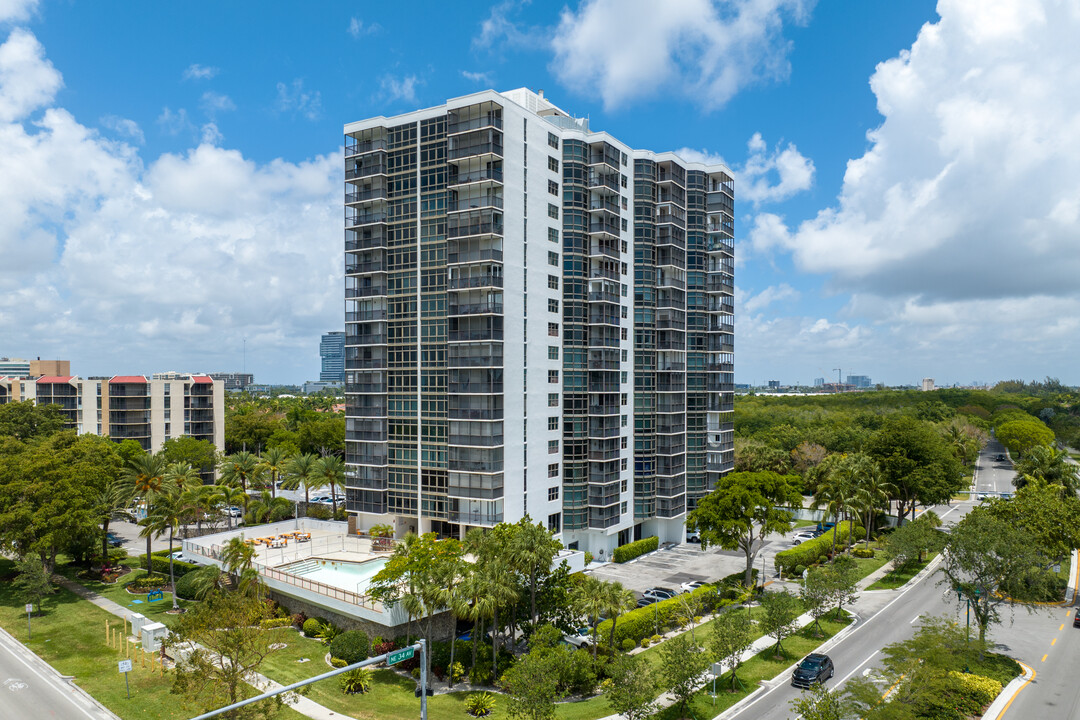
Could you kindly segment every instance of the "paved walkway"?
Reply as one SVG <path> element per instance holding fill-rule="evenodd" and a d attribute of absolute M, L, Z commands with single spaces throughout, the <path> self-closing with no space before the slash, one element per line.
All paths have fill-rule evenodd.
<path fill-rule="evenodd" d="M 129 621 L 132 611 L 111 600 L 100 595 L 73 581 L 56 577 L 55 581 L 65 588 L 112 614 Z M 298 696 L 297 701 L 289 706 L 298 712 L 316 720 L 328 720 L 349 716 L 337 713 L 303 696 Z M 254 687 L 262 692 L 283 687 L 283 685 L 259 673 L 252 673 L 252 677 L 247 681 Z"/>

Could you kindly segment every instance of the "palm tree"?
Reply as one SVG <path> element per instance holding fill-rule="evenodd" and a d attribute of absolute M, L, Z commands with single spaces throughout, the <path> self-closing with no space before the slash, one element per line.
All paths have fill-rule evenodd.
<path fill-rule="evenodd" d="M 604 612 L 613 619 L 609 639 L 609 647 L 613 657 L 615 653 L 615 646 L 614 642 L 617 619 L 620 614 L 630 611 L 636 607 L 636 598 L 633 592 L 625 588 L 618 582 L 605 583 L 603 596 Z"/>
<path fill-rule="evenodd" d="M 1070 462 L 1067 453 L 1047 446 L 1035 446 L 1014 462 L 1014 467 L 1017 474 L 1013 482 L 1017 489 L 1022 488 L 1033 479 L 1062 486 L 1066 495 L 1070 493 L 1075 494 L 1080 484 L 1078 477 L 1078 466 Z"/>
<path fill-rule="evenodd" d="M 215 505 L 218 486 L 202 484 L 185 489 L 182 496 L 182 501 L 189 515 L 186 520 L 189 524 L 191 520 L 190 514 L 194 516 L 197 527 L 200 532 L 202 523 L 206 518 Z"/>
<path fill-rule="evenodd" d="M 480 604 L 485 596 L 485 590 L 482 577 L 475 566 L 469 566 L 467 573 L 463 576 L 450 606 L 451 610 L 455 616 L 473 622 L 473 629 L 471 634 L 472 656 L 471 668 L 476 667 L 480 627 L 480 621 L 485 617 L 482 613 Z"/>
<path fill-rule="evenodd" d="M 319 459 L 316 464 L 315 472 L 322 482 L 330 486 L 333 512 L 333 516 L 336 520 L 337 514 L 336 487 L 344 481 L 345 473 L 345 466 L 343 461 L 340 457 L 333 455 L 328 455 Z"/>
<path fill-rule="evenodd" d="M 124 489 L 122 492 L 131 496 L 140 497 L 146 505 L 147 516 L 149 516 L 151 506 L 158 498 L 168 494 L 176 486 L 166 476 L 166 460 L 159 454 L 145 453 L 132 458 L 123 476 Z M 146 534 L 146 557 L 147 575 L 152 574 L 151 553 L 151 534 Z"/>
<path fill-rule="evenodd" d="M 488 558 L 479 569 L 482 595 L 477 607 L 483 618 L 491 618 L 492 652 L 492 675 L 495 679 L 497 668 L 497 636 L 499 611 L 510 606 L 518 600 L 517 592 L 509 565 L 502 556 Z"/>
<path fill-rule="evenodd" d="M 305 507 L 310 501 L 310 491 L 318 487 L 321 483 L 316 474 L 316 465 L 319 459 L 315 454 L 300 454 L 292 457 L 285 466 L 286 479 L 281 486 L 286 489 L 295 489 L 302 486 L 305 493 Z"/>
<path fill-rule="evenodd" d="M 217 490 L 211 497 L 211 502 L 215 505 L 219 503 L 224 504 L 227 520 L 227 526 L 230 531 L 233 527 L 231 509 L 237 502 L 244 503 L 248 497 L 246 493 L 241 487 L 230 484 L 221 484 L 214 486 Z"/>
<path fill-rule="evenodd" d="M 826 516 L 833 516 L 835 523 L 833 529 L 832 551 L 834 554 L 837 541 L 837 530 L 839 525 L 852 503 L 854 488 L 855 466 L 849 456 L 843 456 L 831 464 L 828 471 L 823 474 L 819 481 L 813 496 L 811 507 L 825 510 Z"/>
<path fill-rule="evenodd" d="M 533 523 L 527 514 L 524 519 L 516 526 L 509 550 L 511 562 L 519 573 L 528 580 L 530 592 L 530 623 L 535 623 L 537 619 L 536 601 L 537 581 L 538 574 L 550 568 L 553 560 L 563 545 L 555 539 L 550 531 L 539 523 Z"/>
<path fill-rule="evenodd" d="M 593 576 L 586 576 L 573 590 L 571 594 L 571 605 L 574 610 L 587 618 L 591 628 L 593 657 L 596 657 L 598 647 L 597 632 L 600 616 L 606 610 L 606 596 L 605 582 Z"/>
<path fill-rule="evenodd" d="M 233 537 L 226 543 L 221 552 L 220 559 L 224 564 L 225 570 L 230 576 L 232 584 L 238 591 L 256 596 L 260 593 L 261 583 L 254 562 L 256 555 L 254 548 L 248 545 L 240 537 Z"/>
<path fill-rule="evenodd" d="M 285 470 L 289 457 L 288 453 L 280 447 L 274 447 L 267 450 L 263 453 L 260 459 L 260 464 L 263 471 L 269 475 L 272 496 L 276 498 L 276 485 L 277 481 Z"/>
<path fill-rule="evenodd" d="M 149 540 L 151 535 L 159 536 L 167 530 L 169 534 L 169 568 L 173 610 L 178 610 L 175 588 L 174 559 L 172 554 L 176 526 L 181 522 L 185 512 L 185 508 L 181 501 L 181 497 L 179 493 L 162 494 L 154 504 L 152 510 L 142 522 L 144 529 L 141 534 L 145 534 Z"/>
<path fill-rule="evenodd" d="M 166 477 L 176 486 L 178 493 L 184 494 L 185 511 L 193 511 L 190 503 L 194 498 L 189 493 L 202 486 L 202 478 L 200 473 L 188 463 L 178 461 L 169 464 L 166 469 Z M 188 522 L 187 512 L 185 512 L 184 525 Z"/>
<path fill-rule="evenodd" d="M 228 484 L 239 484 L 245 494 L 243 500 L 244 511 L 246 516 L 249 500 L 247 494 L 248 484 L 254 482 L 262 474 L 262 468 L 256 456 L 246 450 L 224 457 L 219 466 L 220 480 Z"/>
<path fill-rule="evenodd" d="M 865 544 L 869 546 L 873 521 L 876 511 L 886 507 L 890 498 L 895 492 L 895 487 L 883 478 L 879 466 L 868 457 L 864 456 L 866 461 L 860 463 L 860 471 L 856 480 L 854 495 L 854 504 L 864 514 L 866 531 Z"/>
<path fill-rule="evenodd" d="M 251 504 L 251 512 L 255 523 L 277 521 L 289 515 L 292 510 L 292 503 L 285 497 L 274 497 L 269 491 L 263 490 L 260 496 Z"/>
<path fill-rule="evenodd" d="M 457 616 L 454 608 L 458 608 L 464 581 L 469 575 L 469 564 L 460 558 L 448 563 L 433 579 L 436 589 L 434 596 L 437 606 L 450 609 L 452 618 Z M 450 641 L 450 658 L 447 671 L 448 690 L 453 688 L 453 670 L 456 640 L 456 632 L 452 631 Z"/>
<path fill-rule="evenodd" d="M 94 511 L 102 525 L 101 555 L 103 568 L 108 563 L 108 538 L 110 522 L 115 519 L 120 519 L 132 521 L 133 517 L 129 509 L 131 498 L 130 490 L 121 478 L 112 478 L 107 481 L 104 489 L 93 497 L 93 505 Z"/>

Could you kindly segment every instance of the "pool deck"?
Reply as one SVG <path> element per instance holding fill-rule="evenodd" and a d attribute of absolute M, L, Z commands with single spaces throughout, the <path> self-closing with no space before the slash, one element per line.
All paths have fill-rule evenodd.
<path fill-rule="evenodd" d="M 360 562 L 389 555 L 386 551 L 378 552 L 372 551 L 372 542 L 369 537 L 351 536 L 347 534 L 345 523 L 335 523 L 301 518 L 299 522 L 291 520 L 248 528 L 243 527 L 228 531 L 185 540 L 184 548 L 192 553 L 213 558 L 227 542 L 236 537 L 247 539 L 269 538 L 298 530 L 310 534 L 311 539 L 302 543 L 290 538 L 284 547 L 274 548 L 261 544 L 251 546 L 255 551 L 255 564 L 265 567 L 274 568 L 311 557 Z"/>

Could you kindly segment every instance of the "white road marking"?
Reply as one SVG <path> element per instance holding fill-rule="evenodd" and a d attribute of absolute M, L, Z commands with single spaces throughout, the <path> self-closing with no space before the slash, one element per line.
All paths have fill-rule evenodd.
<path fill-rule="evenodd" d="M 58 682 L 42 674 L 28 662 L 4 642 L 0 642 L 0 647 L 2 647 L 28 669 L 53 688 L 59 690 L 60 694 L 79 710 L 83 714 L 92 720 L 99 720 L 100 715 L 92 714 L 81 705 L 72 697 L 70 688 L 66 689 Z"/>
<path fill-rule="evenodd" d="M 909 624 L 913 624 L 921 618 L 921 614 L 916 616 L 909 622 Z"/>

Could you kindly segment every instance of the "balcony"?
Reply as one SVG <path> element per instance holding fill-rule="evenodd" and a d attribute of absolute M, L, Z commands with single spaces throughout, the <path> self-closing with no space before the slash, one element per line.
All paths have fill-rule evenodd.
<path fill-rule="evenodd" d="M 611 193 L 618 194 L 620 189 L 620 182 L 617 175 L 609 174 L 590 173 L 588 180 L 588 187 L 600 193 L 606 194 Z"/>
<path fill-rule="evenodd" d="M 345 269 L 346 274 L 359 274 L 379 272 L 386 272 L 386 266 L 382 261 L 374 262 L 354 263 L 346 262 Z"/>
<path fill-rule="evenodd" d="M 345 439 L 349 441 L 378 442 L 387 442 L 388 438 L 388 431 L 348 431 L 347 429 Z"/>
<path fill-rule="evenodd" d="M 448 119 L 446 132 L 448 136 L 486 128 L 503 129 L 503 123 L 501 114 L 491 113 L 487 113 L 480 116 L 464 119 L 456 119 L 455 115 L 451 112 L 449 121 Z"/>
<path fill-rule="evenodd" d="M 385 249 L 387 245 L 386 237 L 381 227 L 374 230 L 370 229 L 364 232 L 360 232 L 353 230 L 346 230 L 347 235 L 345 245 L 346 252 L 351 252 L 370 249 Z"/>
<path fill-rule="evenodd" d="M 503 314 L 503 306 L 501 303 L 487 302 L 478 302 L 480 303 L 458 304 L 451 304 L 448 308 L 448 316 L 480 315 L 485 314 Z"/>
<path fill-rule="evenodd" d="M 470 408 L 452 407 L 447 409 L 447 417 L 450 419 L 493 420 L 499 420 L 503 419 L 504 411 L 502 408 Z"/>
<path fill-rule="evenodd" d="M 500 140 L 490 140 L 479 142 L 475 142 L 463 145 L 457 145 L 448 148 L 447 161 L 455 161 L 473 157 L 493 156 L 502 157 L 503 153 L 503 146 Z"/>
<path fill-rule="evenodd" d="M 601 291 L 590 291 L 587 297 L 590 302 L 602 302 L 619 304 L 621 301 L 619 293 L 613 290 L 611 291 L 599 290 Z"/>
<path fill-rule="evenodd" d="M 385 153 L 376 156 L 376 161 L 370 162 L 357 163 L 350 167 L 346 167 L 345 179 L 350 180 L 379 175 L 386 175 L 388 171 L 388 167 L 385 160 Z"/>
<path fill-rule="evenodd" d="M 475 210 L 483 208 L 503 208 L 503 200 L 502 196 L 488 195 L 463 198 L 449 201 L 447 207 L 447 212 L 458 212 L 470 210 Z"/>
<path fill-rule="evenodd" d="M 471 210 L 466 213 L 449 217 L 447 227 L 447 238 L 450 239 L 470 236 L 493 235 L 503 235 L 503 217 L 501 212 L 490 210 Z"/>
<path fill-rule="evenodd" d="M 448 444 L 469 447 L 494 447 L 504 445 L 504 435 L 458 435 L 450 434 L 448 437 Z"/>
<path fill-rule="evenodd" d="M 375 151 L 385 151 L 387 147 L 386 139 L 373 139 L 373 140 L 349 142 L 350 138 L 346 138 L 345 156 L 349 157 Z"/>
<path fill-rule="evenodd" d="M 383 212 L 373 212 L 369 213 L 364 213 L 346 214 L 345 223 L 346 227 L 357 227 L 372 224 L 387 222 L 387 213 Z"/>
<path fill-rule="evenodd" d="M 346 405 L 346 417 L 387 417 L 387 405 Z"/>
<path fill-rule="evenodd" d="M 448 331 L 448 342 L 465 342 L 495 340 L 503 340 L 504 334 L 503 329 L 493 329 L 452 331 Z"/>
<path fill-rule="evenodd" d="M 613 245 L 605 243 L 592 243 L 590 246 L 590 256 L 597 257 L 603 256 L 618 260 L 620 257 L 620 253 L 618 248 Z"/>
<path fill-rule="evenodd" d="M 353 312 L 346 312 L 345 317 L 346 323 L 355 322 L 385 320 L 387 316 L 386 309 L 376 309 L 372 310 Z"/>
<path fill-rule="evenodd" d="M 601 267 L 591 267 L 589 277 L 593 279 L 608 279 L 618 281 L 620 280 L 620 274 L 618 270 Z"/>
<path fill-rule="evenodd" d="M 503 258 L 503 253 L 501 249 L 492 248 L 482 249 L 472 249 L 465 251 L 454 251 L 448 248 L 447 259 L 447 265 L 494 261 L 497 262 L 502 262 Z"/>
<path fill-rule="evenodd" d="M 708 252 L 723 252 L 733 256 L 734 253 L 734 240 L 719 233 L 721 232 L 719 228 L 708 228 L 710 234 L 707 237 L 707 241 L 706 248 Z"/>
<path fill-rule="evenodd" d="M 499 288 L 503 288 L 503 278 L 501 275 L 484 274 L 473 276 L 450 278 L 447 285 L 447 290 L 454 290 L 495 287 Z"/>
<path fill-rule="evenodd" d="M 484 169 L 472 170 L 453 174 L 448 178 L 447 183 L 448 187 L 452 187 L 475 183 L 486 182 L 499 183 L 503 183 L 503 173 L 501 168 L 482 168 Z"/>
<path fill-rule="evenodd" d="M 382 187 L 349 193 L 345 193 L 345 204 L 351 204 L 387 198 L 387 189 Z"/>
<path fill-rule="evenodd" d="M 493 526 L 497 525 L 503 521 L 503 513 L 499 512 L 495 513 L 479 513 L 450 510 L 448 513 L 449 522 L 475 526 Z"/>
<path fill-rule="evenodd" d="M 346 288 L 345 298 L 359 298 L 381 296 L 387 295 L 387 285 L 372 285 L 370 286 L 355 288 Z"/>
<path fill-rule="evenodd" d="M 619 237 L 621 232 L 620 226 L 614 223 L 596 222 L 595 221 L 590 223 L 589 228 L 589 234 L 594 235 L 604 235 L 608 236 Z"/>
<path fill-rule="evenodd" d="M 601 405 L 588 405 L 588 414 L 592 416 L 617 415 L 621 414 L 621 407 L 617 404 L 605 404 Z"/>
<path fill-rule="evenodd" d="M 383 394 L 387 393 L 387 385 L 384 381 L 383 383 L 345 383 L 345 393 L 364 394 Z"/>

